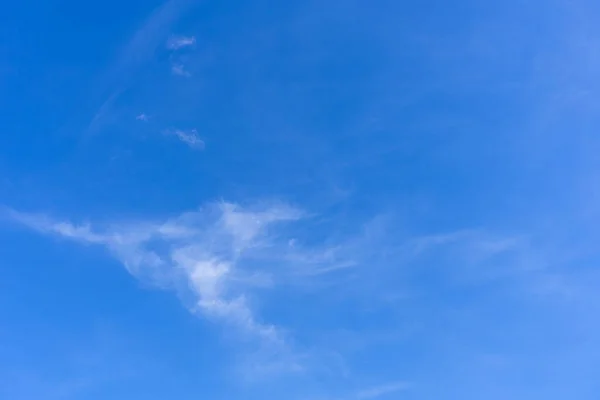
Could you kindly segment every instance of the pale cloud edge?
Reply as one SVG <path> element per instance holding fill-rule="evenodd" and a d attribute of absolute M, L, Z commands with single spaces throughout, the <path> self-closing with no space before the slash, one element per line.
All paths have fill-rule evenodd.
<path fill-rule="evenodd" d="M 164 134 L 176 137 L 177 139 L 191 148 L 197 150 L 202 150 L 206 147 L 204 141 L 200 138 L 196 129 L 187 130 L 175 129 L 169 129 L 164 131 Z"/>
<path fill-rule="evenodd" d="M 168 49 L 173 50 L 177 50 L 186 47 L 193 46 L 196 42 L 196 38 L 193 36 L 171 36 L 168 40 L 166 45 Z"/>

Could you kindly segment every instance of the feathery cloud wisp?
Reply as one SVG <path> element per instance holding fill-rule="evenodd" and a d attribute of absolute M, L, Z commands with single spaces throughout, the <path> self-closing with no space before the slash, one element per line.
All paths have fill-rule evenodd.
<path fill-rule="evenodd" d="M 173 50 L 177 50 L 181 48 L 188 47 L 194 45 L 196 42 L 196 38 L 193 36 L 171 36 L 168 41 L 166 45 L 168 49 Z"/>
<path fill-rule="evenodd" d="M 189 146 L 189 147 L 193 149 L 200 150 L 204 149 L 205 145 L 204 141 L 200 138 L 198 134 L 196 129 L 194 129 L 187 131 L 182 130 L 178 129 L 171 129 L 164 132 L 167 135 L 174 136 L 182 142 Z"/>
<path fill-rule="evenodd" d="M 237 328 L 240 332 L 257 337 L 266 342 L 283 344 L 283 339 L 276 327 L 258 321 L 247 300 L 247 289 L 236 277 L 243 273 L 239 268 L 244 252 L 257 244 L 258 240 L 269 240 L 267 232 L 282 223 L 298 220 L 301 216 L 300 212 L 291 207 L 275 206 L 250 212 L 232 203 L 221 203 L 159 223 L 143 222 L 96 226 L 57 221 L 42 215 L 27 214 L 11 211 L 9 215 L 12 219 L 40 232 L 59 236 L 82 243 L 102 245 L 125 266 L 130 273 L 137 277 L 167 288 L 181 288 L 184 283 L 183 297 L 193 297 L 192 311 L 201 313 L 210 318 L 222 321 Z"/>
<path fill-rule="evenodd" d="M 287 286 L 297 279 L 306 279 L 308 284 L 314 278 L 338 269 L 328 266 L 348 263 L 345 258 L 357 256 L 356 249 L 343 249 L 345 244 L 304 244 L 296 238 L 297 245 L 290 247 L 288 242 L 305 228 L 300 225 L 308 223 L 313 216 L 291 206 L 280 203 L 263 203 L 249 207 L 220 201 L 163 221 L 149 220 L 109 223 L 75 223 L 54 219 L 42 214 L 30 214 L 6 209 L 3 214 L 12 220 L 41 233 L 89 245 L 102 246 L 135 277 L 161 289 L 174 291 L 192 313 L 212 321 L 225 328 L 230 336 L 241 338 L 240 344 L 251 343 L 250 348 L 244 347 L 239 356 L 239 373 L 246 379 L 254 380 L 283 373 L 297 373 L 312 365 L 313 356 L 293 344 L 294 333 L 272 321 L 264 321 L 257 310 L 254 300 L 267 301 L 270 297 L 262 297 L 270 287 L 277 285 Z"/>

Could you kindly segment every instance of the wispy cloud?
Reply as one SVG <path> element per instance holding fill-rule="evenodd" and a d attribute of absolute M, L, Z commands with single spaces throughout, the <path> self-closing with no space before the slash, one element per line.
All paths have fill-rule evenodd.
<path fill-rule="evenodd" d="M 204 149 L 205 145 L 204 141 L 200 138 L 196 130 L 192 129 L 187 131 L 178 129 L 170 129 L 163 132 L 167 135 L 173 136 L 193 149 L 200 150 Z"/>
<path fill-rule="evenodd" d="M 98 80 L 103 91 L 107 90 L 109 94 L 102 103 L 85 130 L 85 134 L 89 136 L 98 132 L 105 124 L 107 120 L 113 113 L 113 109 L 116 101 L 131 83 L 136 71 L 151 59 L 156 49 L 163 43 L 169 32 L 170 27 L 182 14 L 186 10 L 197 1 L 194 0 L 168 0 L 153 12 L 123 47 L 109 68 Z"/>
<path fill-rule="evenodd" d="M 237 267 L 241 253 L 255 244 L 258 239 L 267 235 L 267 231 L 277 224 L 298 219 L 300 214 L 296 210 L 276 207 L 255 211 L 247 211 L 234 204 L 220 203 L 198 211 L 185 214 L 161 223 L 142 222 L 119 224 L 111 224 L 101 227 L 93 227 L 89 224 L 76 224 L 53 220 L 45 216 L 10 212 L 13 219 L 41 232 L 58 235 L 79 242 L 103 245 L 117 258 L 121 261 L 132 274 L 143 279 L 149 279 L 162 286 L 172 286 L 177 284 L 177 279 L 183 278 L 196 299 L 193 309 L 215 318 L 233 323 L 244 331 L 272 340 L 278 339 L 275 327 L 258 323 L 246 300 L 243 287 L 238 292 L 234 291 L 229 282 L 238 274 Z M 165 252 L 158 251 L 161 246 L 166 246 Z"/>
<path fill-rule="evenodd" d="M 308 245 L 300 239 L 290 242 L 315 216 L 284 203 L 268 202 L 244 206 L 227 202 L 218 202 L 163 220 L 120 221 L 104 223 L 74 222 L 55 219 L 43 214 L 34 214 L 5 210 L 3 214 L 12 220 L 41 233 L 88 245 L 102 246 L 134 276 L 159 288 L 176 292 L 186 307 L 193 313 L 213 321 L 224 327 L 230 335 L 252 341 L 252 351 L 240 353 L 241 373 L 246 379 L 255 379 L 274 374 L 302 371 L 305 365 L 312 365 L 320 355 L 310 355 L 294 346 L 294 333 L 272 321 L 263 321 L 255 301 L 266 302 L 269 297 L 262 297 L 274 286 L 288 287 L 292 280 L 315 279 L 331 272 L 343 270 L 358 263 L 349 259 L 356 255 L 356 249 L 349 250 L 344 242 Z"/>
<path fill-rule="evenodd" d="M 433 263 L 418 264 L 420 272 L 425 268 L 442 278 L 444 285 L 478 284 L 499 273 L 515 276 L 518 285 L 544 283 L 545 274 L 522 275 L 518 270 L 529 258 L 523 242 L 512 237 L 500 237 L 474 230 L 412 238 L 391 245 L 400 252 L 391 254 L 391 262 L 382 257 L 390 243 L 382 242 L 382 237 L 389 237 L 384 229 L 371 224 L 358 235 L 331 240 L 332 232 L 323 232 L 318 244 L 302 235 L 320 218 L 292 206 L 280 203 L 264 203 L 245 206 L 228 202 L 218 202 L 163 220 L 122 221 L 103 223 L 75 223 L 52 218 L 42 214 L 30 214 L 8 210 L 3 213 L 23 225 L 42 233 L 89 245 L 102 246 L 133 275 L 160 288 L 176 292 L 190 311 L 223 326 L 229 335 L 241 338 L 254 349 L 239 353 L 240 373 L 245 377 L 255 378 L 284 372 L 313 371 L 315 360 L 322 361 L 322 348 L 312 347 L 306 352 L 294 342 L 294 338 L 293 321 L 287 326 L 280 325 L 277 320 L 264 320 L 256 301 L 266 303 L 282 289 L 302 290 L 304 285 L 321 288 L 325 278 L 332 278 L 337 282 L 352 282 L 351 288 L 339 286 L 336 296 L 363 296 L 373 308 L 388 288 L 397 294 L 399 285 L 410 282 L 412 261 L 400 254 L 408 250 L 415 257 L 434 255 Z M 395 393 L 411 389 L 407 381 L 397 381 L 343 394 L 340 399 L 364 400 L 393 397 Z M 443 257 L 438 259 L 435 252 L 445 252 L 447 247 L 451 248 L 449 264 Z M 473 268 L 460 266 L 473 260 Z M 499 263 L 496 269 L 494 258 L 499 256 Z M 376 281 L 376 286 L 369 286 L 371 281 Z"/>
<path fill-rule="evenodd" d="M 374 387 L 358 392 L 355 397 L 356 399 L 363 400 L 374 399 L 386 396 L 400 391 L 407 390 L 411 385 L 407 382 L 401 381 L 397 381 Z"/>
<path fill-rule="evenodd" d="M 185 77 L 190 77 L 191 73 L 186 70 L 185 67 L 181 64 L 176 63 L 171 66 L 171 72 L 175 75 Z"/>
<path fill-rule="evenodd" d="M 190 309 L 207 317 L 224 323 L 245 335 L 255 337 L 270 345 L 286 346 L 284 337 L 276 326 L 259 321 L 249 302 L 253 280 L 242 279 L 248 271 L 243 270 L 245 253 L 257 247 L 270 246 L 279 226 L 300 220 L 304 214 L 291 206 L 276 205 L 245 209 L 236 204 L 224 202 L 207 206 L 197 211 L 186 213 L 163 222 L 153 222 L 143 221 L 94 225 L 87 223 L 76 224 L 52 219 L 43 215 L 22 213 L 9 210 L 8 215 L 11 219 L 42 233 L 54 235 L 83 243 L 103 246 L 126 267 L 132 275 L 161 287 L 178 290 L 182 298 L 191 300 Z"/>
<path fill-rule="evenodd" d="M 140 114 L 136 116 L 136 120 L 140 121 L 145 122 L 149 121 L 149 116 L 147 114 L 143 113 Z"/>
<path fill-rule="evenodd" d="M 196 38 L 193 36 L 171 36 L 168 40 L 166 45 L 168 49 L 173 50 L 177 50 L 181 48 L 192 46 L 196 43 Z"/>

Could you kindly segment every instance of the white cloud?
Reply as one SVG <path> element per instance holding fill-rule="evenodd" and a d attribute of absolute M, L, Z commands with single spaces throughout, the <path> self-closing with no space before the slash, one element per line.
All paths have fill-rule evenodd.
<path fill-rule="evenodd" d="M 168 40 L 166 45 L 168 49 L 173 50 L 177 50 L 181 48 L 192 46 L 196 43 L 196 38 L 193 36 L 171 36 Z"/>
<path fill-rule="evenodd" d="M 76 223 L 54 219 L 44 215 L 23 213 L 12 211 L 5 212 L 11 219 L 39 232 L 85 244 L 102 246 L 135 277 L 164 290 L 174 291 L 191 312 L 221 325 L 230 337 L 243 339 L 240 344 L 250 344 L 239 356 L 240 372 L 245 379 L 261 379 L 268 375 L 283 373 L 297 373 L 314 359 L 293 345 L 293 333 L 277 325 L 276 321 L 265 321 L 259 316 L 257 302 L 269 301 L 269 296 L 264 296 L 272 286 L 304 285 L 298 280 L 314 279 L 334 270 L 342 263 L 355 254 L 354 250 L 344 251 L 344 244 L 308 245 L 300 240 L 303 225 L 313 216 L 289 205 L 281 203 L 263 203 L 247 206 L 226 202 L 218 202 L 162 221 L 150 220 L 101 223 Z M 297 245 L 289 247 L 290 238 L 296 238 Z"/>
<path fill-rule="evenodd" d="M 287 290 L 323 288 L 323 284 L 335 284 L 335 296 L 364 296 L 370 306 L 390 288 L 397 294 L 399 287 L 393 272 L 403 268 L 402 279 L 410 280 L 411 261 L 403 256 L 404 251 L 416 257 L 428 252 L 444 251 L 449 246 L 457 251 L 450 252 L 453 267 L 445 280 L 451 285 L 479 280 L 480 272 L 489 268 L 460 268 L 475 250 L 477 264 L 504 271 L 506 263 L 513 266 L 520 257 L 518 239 L 497 237 L 476 231 L 465 231 L 444 235 L 420 237 L 406 240 L 403 244 L 391 239 L 392 243 L 384 241 L 389 232 L 370 223 L 359 235 L 339 237 L 334 241 L 330 232 L 322 237 L 319 244 L 310 244 L 314 230 L 307 230 L 307 225 L 319 224 L 318 218 L 285 204 L 266 203 L 248 206 L 221 201 L 162 221 L 151 220 L 97 224 L 64 222 L 41 215 L 9 211 L 8 215 L 14 220 L 37 231 L 86 244 L 103 246 L 136 277 L 164 289 L 176 291 L 191 312 L 215 322 L 226 328 L 228 334 L 242 338 L 256 350 L 243 352 L 240 359 L 243 364 L 242 373 L 255 379 L 257 375 L 302 371 L 304 366 L 313 370 L 315 362 L 305 354 L 300 355 L 291 334 L 275 320 L 266 321 L 261 318 L 257 301 L 266 302 L 270 297 L 263 297 L 271 284 Z M 408 383 L 398 381 L 347 394 L 346 398 L 366 400 L 382 397 L 408 389 Z M 497 269 L 487 260 L 501 255 Z M 526 283 L 540 281 L 536 276 L 526 276 Z M 439 275 L 445 268 L 437 268 L 431 272 Z M 386 255 L 387 246 L 398 251 Z M 523 274 L 505 271 L 521 279 Z M 310 351 L 323 352 L 322 348 L 312 347 Z M 451 277 L 465 274 L 468 279 Z M 504 255 L 517 251 L 516 257 Z M 488 279 L 488 270 L 481 279 Z M 443 259 L 434 259 L 447 265 Z"/>
<path fill-rule="evenodd" d="M 140 121 L 145 122 L 149 121 L 149 116 L 147 114 L 143 113 L 140 114 L 136 116 L 136 120 Z"/>
<path fill-rule="evenodd" d="M 171 72 L 175 75 L 185 77 L 191 77 L 191 73 L 185 69 L 183 65 L 175 63 L 171 67 Z"/>
<path fill-rule="evenodd" d="M 205 145 L 204 141 L 200 137 L 195 129 L 189 130 L 188 131 L 177 129 L 165 130 L 165 134 L 177 137 L 179 140 L 187 145 L 191 148 L 198 150 L 204 149 Z"/>
<path fill-rule="evenodd" d="M 239 332 L 259 338 L 263 341 L 272 344 L 284 345 L 283 337 L 275 326 L 258 321 L 248 301 L 252 280 L 236 279 L 242 274 L 243 254 L 247 249 L 270 242 L 269 232 L 280 224 L 298 220 L 303 215 L 300 211 L 288 206 L 266 206 L 252 210 L 247 210 L 235 204 L 222 202 L 158 223 L 145 221 L 130 223 L 121 223 L 93 226 L 87 223 L 77 224 L 54 220 L 43 215 L 29 214 L 10 211 L 9 215 L 12 219 L 40 232 L 55 235 L 79 242 L 104 246 L 135 276 L 163 287 L 174 289 L 184 284 L 184 297 L 190 294 L 193 299 L 192 310 L 210 318 L 224 322 Z"/>

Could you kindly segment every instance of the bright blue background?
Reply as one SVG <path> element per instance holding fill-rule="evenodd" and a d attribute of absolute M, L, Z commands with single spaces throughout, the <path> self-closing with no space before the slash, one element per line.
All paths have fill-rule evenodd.
<path fill-rule="evenodd" d="M 240 203 L 275 198 L 326 217 L 330 223 L 312 227 L 313 241 L 352 231 L 374 216 L 385 216 L 385 234 L 369 246 L 393 247 L 410 238 L 473 230 L 495 238 L 518 238 L 517 250 L 481 260 L 469 253 L 470 245 L 450 243 L 408 262 L 383 257 L 361 263 L 359 278 L 344 281 L 345 290 L 316 288 L 306 291 L 273 290 L 262 302 L 261 317 L 288 328 L 298 347 L 328 349 L 328 366 L 248 381 L 234 373 L 237 355 L 218 325 L 188 313 L 173 293 L 160 291 L 134 279 L 101 249 L 33 233 L 3 218 L 0 233 L 0 397 L 8 399 L 356 399 L 380 397 L 394 399 L 597 399 L 599 395 L 600 336 L 598 284 L 600 105 L 600 30 L 595 22 L 600 6 L 592 1 L 341 1 L 135 1 L 21 1 L 2 2 L 0 21 L 0 203 L 9 208 L 78 220 L 116 220 L 124 218 L 164 218 L 221 198 Z M 206 144 L 203 152 L 195 151 L 162 132 L 168 128 L 196 129 Z M 172 54 L 164 46 L 170 35 L 195 36 L 196 44 Z M 367 394 L 364 390 L 397 381 L 408 382 L 407 389 Z M 174 76 L 169 69 L 175 56 L 192 76 Z M 146 124 L 135 119 L 141 112 L 152 116 Z"/>

